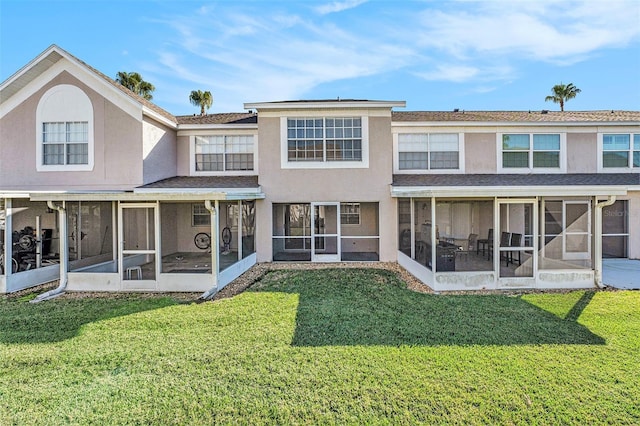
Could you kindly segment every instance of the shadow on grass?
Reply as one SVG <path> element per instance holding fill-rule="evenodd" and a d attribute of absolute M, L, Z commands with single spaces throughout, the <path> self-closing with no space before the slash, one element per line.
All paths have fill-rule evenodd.
<path fill-rule="evenodd" d="M 58 299 L 36 304 L 30 304 L 27 300 L 15 299 L 0 299 L 0 343 L 47 343 L 60 341 L 74 337 L 78 334 L 83 325 L 103 320 L 161 308 L 177 304 L 175 300 L 167 297 L 161 298 L 137 298 L 130 296 L 113 295 L 113 298 L 94 298 L 70 300 L 62 300 Z"/>
<path fill-rule="evenodd" d="M 601 345 L 606 341 L 575 321 L 594 295 L 587 291 L 564 319 L 529 303 L 518 296 L 492 295 L 459 295 L 451 296 L 420 294 L 407 290 L 404 284 L 391 272 L 381 270 L 330 269 L 311 271 L 276 271 L 268 274 L 250 291 L 273 291 L 299 294 L 295 333 L 291 344 L 297 346 L 362 345 L 509 345 L 536 344 L 578 344 Z"/>

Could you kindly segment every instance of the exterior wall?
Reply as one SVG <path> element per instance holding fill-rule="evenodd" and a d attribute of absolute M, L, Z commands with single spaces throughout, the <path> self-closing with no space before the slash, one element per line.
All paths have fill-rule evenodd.
<path fill-rule="evenodd" d="M 98 189 L 129 189 L 142 184 L 142 124 L 92 89 L 67 72 L 62 72 L 10 112 L 0 119 L 0 188 L 10 190 Z M 69 84 L 80 88 L 90 99 L 93 106 L 94 134 L 94 167 L 92 171 L 54 172 L 36 172 L 36 143 L 37 137 L 36 110 L 41 97 L 49 88 L 60 84 Z"/>
<path fill-rule="evenodd" d="M 628 201 L 629 225 L 629 259 L 640 259 L 640 191 L 630 191 Z"/>
<path fill-rule="evenodd" d="M 281 143 L 280 118 L 273 116 L 259 118 L 259 138 L 260 142 L 259 157 L 260 183 L 267 199 L 257 203 L 257 244 L 258 262 L 272 261 L 272 220 L 273 203 L 297 202 L 301 203 L 318 202 L 379 202 L 380 261 L 396 261 L 396 205 L 390 194 L 390 186 L 392 175 L 392 145 L 390 123 L 390 116 L 382 116 L 375 114 L 369 114 L 369 167 L 356 169 L 351 168 L 313 169 L 281 169 Z M 349 116 L 367 115 L 367 111 L 353 111 L 345 110 L 342 115 Z M 292 111 L 288 116 L 305 116 L 305 112 Z M 287 116 L 286 112 L 282 112 L 281 116 Z"/>
<path fill-rule="evenodd" d="M 172 177 L 177 175 L 177 164 L 176 160 L 177 156 L 176 135 L 175 131 L 154 121 L 145 118 L 143 124 L 143 150 L 142 154 L 143 162 L 143 176 L 144 184 L 151 183 L 165 178 Z"/>
<path fill-rule="evenodd" d="M 597 148 L 597 135 L 594 131 L 593 133 L 567 133 L 567 173 L 593 173 L 597 172 L 597 163 L 598 159 Z"/>
<path fill-rule="evenodd" d="M 177 137 L 176 155 L 177 169 L 177 176 L 190 176 L 190 137 L 181 135 Z"/>
<path fill-rule="evenodd" d="M 465 133 L 465 172 L 468 174 L 492 174 L 497 172 L 497 156 L 488 154 L 496 151 L 496 133 Z"/>

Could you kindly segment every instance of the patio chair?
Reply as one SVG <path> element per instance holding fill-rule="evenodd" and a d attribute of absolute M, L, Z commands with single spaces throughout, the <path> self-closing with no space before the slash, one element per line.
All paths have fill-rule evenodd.
<path fill-rule="evenodd" d="M 476 251 L 478 240 L 478 235 L 474 233 L 470 233 L 466 242 L 466 243 L 457 250 L 456 254 L 460 256 L 464 255 L 468 258 L 469 253 Z"/>
<path fill-rule="evenodd" d="M 482 250 L 482 254 L 484 257 L 485 252 L 490 245 L 492 249 L 492 247 L 494 236 L 494 231 L 492 228 L 488 230 L 488 235 L 486 239 L 479 239 L 477 240 L 476 249 L 476 254 L 479 254 L 479 251 Z"/>
<path fill-rule="evenodd" d="M 511 233 L 511 240 L 509 246 L 512 247 L 522 247 L 522 241 L 523 235 L 518 233 Z M 506 267 L 510 263 L 514 263 L 514 253 L 517 253 L 518 261 L 518 265 L 521 265 L 521 251 L 519 250 L 508 251 L 507 261 L 506 262 Z"/>

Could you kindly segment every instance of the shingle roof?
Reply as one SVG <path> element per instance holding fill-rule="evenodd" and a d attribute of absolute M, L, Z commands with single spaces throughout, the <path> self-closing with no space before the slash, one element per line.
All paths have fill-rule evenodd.
<path fill-rule="evenodd" d="M 182 116 L 177 116 L 176 118 L 178 123 L 183 125 L 188 124 L 257 124 L 257 115 L 253 113 L 219 113 L 217 114 L 196 115 Z"/>
<path fill-rule="evenodd" d="M 392 111 L 392 122 L 417 122 L 421 121 L 430 122 L 627 122 L 640 123 L 640 111 L 623 111 L 601 110 L 599 111 L 548 111 L 544 113 L 540 111 L 460 111 L 456 112 L 450 111 L 410 111 L 406 112 Z"/>
<path fill-rule="evenodd" d="M 159 181 L 144 185 L 138 188 L 149 189 L 215 189 L 257 188 L 259 188 L 258 176 L 178 176 L 165 179 Z"/>
<path fill-rule="evenodd" d="M 575 186 L 592 186 L 596 185 L 617 186 L 633 186 L 640 185 L 640 173 L 594 173 L 592 174 L 422 174 L 418 175 L 412 174 L 398 174 L 393 176 L 393 186 L 422 186 L 426 187 L 449 186 Z"/>

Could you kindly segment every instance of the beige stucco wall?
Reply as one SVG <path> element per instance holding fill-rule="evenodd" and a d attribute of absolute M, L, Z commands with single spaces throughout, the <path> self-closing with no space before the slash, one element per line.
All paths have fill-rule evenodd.
<path fill-rule="evenodd" d="M 496 133 L 465 133 L 464 140 L 465 154 L 465 173 L 470 174 L 489 174 L 496 173 L 497 169 L 496 144 Z"/>
<path fill-rule="evenodd" d="M 177 165 L 177 176 L 186 176 L 190 175 L 190 149 L 189 145 L 190 141 L 190 136 L 178 136 L 177 139 L 176 151 Z"/>
<path fill-rule="evenodd" d="M 176 161 L 177 155 L 177 140 L 176 131 L 164 125 L 145 117 L 143 124 L 143 179 L 145 184 L 157 181 L 166 178 L 176 176 L 177 170 L 177 165 Z"/>
<path fill-rule="evenodd" d="M 566 144 L 567 142 L 567 173 L 597 173 L 597 133 L 592 133 L 567 133 Z"/>
<path fill-rule="evenodd" d="M 272 216 L 274 203 L 347 202 L 379 202 L 380 261 L 392 261 L 396 259 L 396 211 L 395 202 L 390 195 L 390 185 L 392 177 L 392 142 L 390 124 L 390 116 L 369 116 L 369 168 L 319 169 L 281 169 L 281 144 L 280 117 L 259 117 L 259 139 L 260 143 L 259 156 L 259 182 L 267 199 L 257 203 L 257 242 L 258 261 L 272 261 Z M 300 112 L 293 112 L 290 116 L 305 116 Z M 346 111 L 343 116 L 354 116 L 353 112 Z"/>
<path fill-rule="evenodd" d="M 68 73 L 62 72 L 10 112 L 0 119 L 0 188 L 9 190 L 100 189 L 128 189 L 142 184 L 142 123 L 123 111 L 98 93 Z M 40 99 L 47 90 L 59 84 L 70 84 L 79 88 L 90 98 L 93 108 L 94 130 L 94 167 L 92 171 L 56 172 L 51 171 L 43 172 L 36 171 L 36 110 Z"/>

